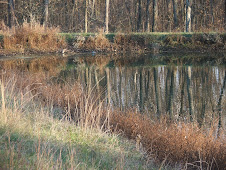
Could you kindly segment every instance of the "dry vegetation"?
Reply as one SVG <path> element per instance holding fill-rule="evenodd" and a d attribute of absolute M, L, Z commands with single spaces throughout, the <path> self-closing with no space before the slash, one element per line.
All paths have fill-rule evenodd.
<path fill-rule="evenodd" d="M 60 29 L 56 28 L 46 28 L 35 22 L 31 23 L 24 22 L 23 25 L 17 27 L 11 30 L 7 29 L 7 27 L 2 27 L 3 41 L 3 45 L 2 45 L 5 51 L 9 52 L 22 53 L 35 53 L 40 52 L 38 53 L 47 52 L 55 52 L 65 47 L 66 45 L 64 38 L 59 36 L 58 34 Z"/>
<path fill-rule="evenodd" d="M 111 130 L 112 132 L 121 133 L 128 138 L 136 140 L 137 144 L 137 149 L 141 150 L 149 155 L 151 159 L 154 159 L 161 164 L 174 166 L 179 165 L 184 168 L 193 169 L 225 169 L 226 151 L 225 135 L 223 128 L 220 135 L 217 138 L 216 131 L 217 128 L 213 125 L 212 129 L 204 130 L 200 129 L 195 123 L 169 122 L 165 119 L 158 121 L 151 121 L 148 117 L 132 111 L 127 111 L 125 113 L 109 110 L 96 94 L 94 88 L 90 91 L 85 90 L 76 82 L 67 83 L 62 80 L 54 78 L 57 71 L 47 73 L 43 70 L 33 75 L 26 73 L 21 74 L 20 72 L 13 69 L 4 73 L 1 80 L 5 82 L 5 86 L 1 85 L 2 89 L 1 96 L 1 113 L 1 126 L 5 120 L 10 120 L 7 127 L 18 119 L 20 124 L 25 122 L 20 120 L 20 111 L 29 114 L 30 110 L 26 109 L 28 105 L 25 106 L 24 102 L 13 104 L 18 99 L 14 96 L 11 96 L 5 100 L 3 94 L 14 94 L 15 88 L 20 97 L 19 101 L 23 99 L 30 100 L 34 103 L 32 105 L 40 104 L 41 110 L 48 108 L 53 108 L 50 110 L 58 110 L 62 120 L 73 120 L 74 126 L 86 129 L 97 129 L 103 132 Z M 4 137 L 8 148 L 7 153 L 11 160 L 11 154 L 15 154 L 14 148 L 16 144 L 11 145 L 11 143 L 7 144 L 8 135 L 5 131 Z M 78 162 L 69 163 L 72 158 L 70 154 L 68 155 L 65 167 L 69 167 L 69 165 L 77 166 Z M 43 166 L 52 166 L 45 163 L 47 153 L 44 153 L 43 160 L 37 160 Z M 6 109 L 15 109 L 19 111 L 16 115 L 15 120 L 12 114 Z M 43 115 L 42 111 L 38 111 L 34 116 L 38 119 L 39 115 Z M 33 61 L 33 70 L 40 67 Z M 76 153 L 70 146 L 69 151 L 72 155 Z M 57 126 L 60 128 L 65 127 L 61 122 Z M 36 120 L 40 123 L 46 117 L 41 118 Z M 6 100 L 11 105 L 9 108 L 6 104 Z M 39 144 L 36 143 L 35 148 L 39 149 Z M 52 130 L 57 131 L 55 124 Z M 48 127 L 49 121 L 43 127 Z M 35 153 L 38 158 L 41 153 Z M 51 158 L 51 165 L 55 161 Z M 58 134 L 58 140 L 62 134 Z M 49 70 L 47 64 L 45 69 Z M 58 164 L 55 166 L 59 167 L 62 165 Z M 37 131 L 36 137 L 38 137 L 38 128 Z M 21 153 L 17 149 L 16 152 Z M 67 133 L 65 131 L 61 133 Z M 51 134 L 53 132 L 47 132 Z M 91 152 L 87 154 L 93 154 Z M 60 158 L 58 161 L 62 161 Z M 67 125 L 67 130 L 69 125 Z"/>
<path fill-rule="evenodd" d="M 74 50 L 90 51 L 94 51 L 93 50 L 104 52 L 102 51 L 110 51 L 111 49 L 110 50 L 111 45 L 109 41 L 102 32 L 101 30 L 97 35 L 94 36 L 90 36 L 86 38 L 82 36 L 79 36 L 75 39 L 77 40 L 73 42 L 73 46 Z"/>
<path fill-rule="evenodd" d="M 167 162 L 171 164 L 180 163 L 184 165 L 186 169 L 224 169 L 226 166 L 226 149 L 225 134 L 222 133 L 220 136 L 216 137 L 216 131 L 217 127 L 213 127 L 207 131 L 208 130 L 201 130 L 196 123 L 185 123 L 181 122 L 173 123 L 167 123 L 167 119 L 163 119 L 155 122 L 151 120 L 146 116 L 142 116 L 137 113 L 128 111 L 127 113 L 121 113 L 115 112 L 111 118 L 111 124 L 113 125 L 113 129 L 117 131 L 123 131 L 126 137 L 138 140 L 140 147 L 144 147 L 147 151 L 150 156 L 154 157 L 157 161 L 162 162 Z"/>
<path fill-rule="evenodd" d="M 43 134 L 48 133 L 50 137 L 54 131 L 57 141 L 61 138 L 62 133 L 68 133 L 73 126 L 88 130 L 89 129 L 100 131 L 104 133 L 110 130 L 113 132 L 123 134 L 124 136 L 137 142 L 137 148 L 143 152 L 160 164 L 175 166 L 180 164 L 180 168 L 189 169 L 225 169 L 226 151 L 225 134 L 223 128 L 219 136 L 216 135 L 217 128 L 214 124 L 211 129 L 200 129 L 196 123 L 169 122 L 164 117 L 159 121 L 150 120 L 147 116 L 143 116 L 139 113 L 132 111 L 121 112 L 112 110 L 105 106 L 99 96 L 95 94 L 95 89 L 88 91 L 84 89 L 76 82 L 70 82 L 56 78 L 59 73 L 58 67 L 60 62 L 60 69 L 65 66 L 66 60 L 54 58 L 47 60 L 34 59 L 28 65 L 24 60 L 14 61 L 10 61 L 1 63 L 1 82 L 5 82 L 1 86 L 0 100 L 1 102 L 1 124 L 0 130 L 1 134 L 4 139 L 2 145 L 6 147 L 7 152 L 0 153 L 0 154 L 10 159 L 7 166 L 11 167 L 16 161 L 26 167 L 30 166 L 29 162 L 26 164 L 20 163 L 25 161 L 27 155 L 22 154 L 22 158 L 20 155 L 23 149 L 27 149 L 25 145 L 21 147 L 13 137 L 13 142 L 8 138 L 19 134 L 15 129 L 19 129 L 26 134 L 25 129 L 26 121 L 29 125 L 29 133 L 33 131 L 32 127 L 34 122 L 33 118 L 26 119 L 25 113 L 35 117 L 36 124 L 33 126 L 36 127 L 34 136 L 40 140 L 40 145 L 37 140 L 29 139 L 33 143 L 32 146 L 37 160 L 33 160 L 36 167 L 45 168 L 53 165 L 55 160 L 59 161 L 56 166 L 60 169 L 64 160 L 59 158 L 60 147 L 55 150 L 59 156 L 55 159 L 54 152 L 44 153 L 45 147 L 54 148 L 48 144 L 48 140 L 41 139 L 42 137 L 46 138 L 46 136 L 38 136 L 40 128 L 44 128 Z M 71 146 L 65 146 L 68 153 L 64 167 L 74 166 L 78 166 L 79 162 L 70 162 L 79 150 L 75 151 Z M 70 140 L 73 140 L 77 134 L 76 140 L 81 137 L 80 131 L 73 131 L 73 136 L 70 136 Z M 56 109 L 59 115 L 61 120 L 56 122 L 50 117 L 56 115 Z M 56 127 L 65 128 L 66 130 L 58 132 Z M 65 124 L 60 121 L 67 121 L 72 119 L 73 125 L 68 122 Z M 13 128 L 5 132 L 5 127 L 11 127 L 11 124 Z M 51 111 L 44 114 L 44 110 L 50 108 Z M 43 151 L 38 151 L 39 145 L 43 147 Z M 101 57 L 100 60 L 95 60 L 97 64 L 102 62 Z M 64 139 L 68 142 L 67 136 L 63 135 Z M 31 109 L 37 106 L 40 110 Z M 23 72 L 28 70 L 34 74 L 32 75 L 28 72 Z M 44 162 L 51 157 L 50 162 Z M 27 104 L 28 100 L 33 103 Z M 92 151 L 85 154 L 92 154 Z M 49 124 L 54 124 L 49 128 Z M 23 125 L 23 130 L 19 128 Z M 22 136 L 19 140 L 23 141 Z M 39 123 L 43 125 L 39 127 Z M 127 166 L 123 163 L 122 166 Z M 122 155 L 119 154 L 121 159 Z M 114 165 L 110 164 L 109 167 Z"/>
<path fill-rule="evenodd" d="M 136 151 L 134 145 L 130 142 L 119 138 L 119 136 L 102 131 L 99 129 L 82 128 L 86 125 L 84 121 L 84 126 L 79 125 L 72 121 L 68 121 L 68 118 L 57 116 L 61 114 L 57 108 L 44 106 L 35 99 L 30 90 L 29 86 L 24 89 L 15 87 L 17 81 L 21 81 L 14 77 L 12 77 L 6 81 L 1 79 L 0 84 L 0 99 L 1 103 L 0 108 L 0 134 L 1 138 L 0 143 L 0 167 L 3 169 L 113 169 L 129 169 L 133 168 L 140 169 L 149 169 L 153 167 L 153 164 L 142 159 L 142 154 Z"/>
<path fill-rule="evenodd" d="M 72 49 L 76 51 L 80 51 L 115 52 L 120 53 L 127 52 L 140 53 L 149 52 L 158 53 L 162 51 L 221 51 L 225 51 L 226 48 L 225 43 L 226 39 L 224 33 L 131 33 L 127 34 L 119 33 L 106 35 L 101 32 L 94 36 L 90 35 L 89 37 L 80 35 L 78 35 L 73 38 L 71 37 L 69 38 L 73 45 Z"/>

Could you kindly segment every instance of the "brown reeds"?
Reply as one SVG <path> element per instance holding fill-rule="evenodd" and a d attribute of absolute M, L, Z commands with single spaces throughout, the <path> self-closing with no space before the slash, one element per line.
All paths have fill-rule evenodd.
<path fill-rule="evenodd" d="M 10 51 L 18 53 L 33 52 L 54 52 L 59 50 L 59 48 L 63 48 L 67 45 L 66 44 L 63 37 L 58 36 L 59 30 L 58 28 L 46 28 L 42 26 L 38 23 L 29 23 L 25 22 L 20 26 L 15 28 L 15 31 L 4 31 L 3 34 L 4 35 L 3 42 L 4 49 Z"/>
<path fill-rule="evenodd" d="M 143 147 L 147 150 L 148 154 L 155 157 L 157 161 L 163 162 L 167 162 L 173 164 L 180 164 L 184 165 L 187 169 L 197 169 L 197 167 L 203 169 L 224 169 L 226 166 L 226 143 L 223 136 L 216 138 L 214 134 L 214 127 L 209 132 L 203 131 L 194 123 L 167 123 L 166 119 L 162 119 L 161 121 L 152 121 L 146 116 L 141 116 L 140 114 L 132 112 L 125 113 L 116 113 L 112 114 L 111 118 L 111 122 L 113 130 L 119 131 L 123 131 L 124 135 L 132 139 L 139 139 Z"/>

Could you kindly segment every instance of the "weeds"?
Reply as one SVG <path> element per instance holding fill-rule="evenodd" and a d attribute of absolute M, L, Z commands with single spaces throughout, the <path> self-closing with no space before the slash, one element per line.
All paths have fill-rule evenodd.
<path fill-rule="evenodd" d="M 186 165 L 188 169 L 198 167 L 206 169 L 224 169 L 226 165 L 225 163 L 226 155 L 225 156 L 226 149 L 226 145 L 225 140 L 223 133 L 219 138 L 215 138 L 214 131 L 217 126 L 213 127 L 209 132 L 205 132 L 200 129 L 197 124 L 182 123 L 184 122 L 176 123 L 167 123 L 166 119 L 162 119 L 159 123 L 159 121 L 154 122 L 150 120 L 147 116 L 141 116 L 140 114 L 133 112 L 129 112 L 125 114 L 116 112 L 117 113 L 112 114 L 111 121 L 112 126 L 113 130 L 119 131 L 123 131 L 126 137 L 128 137 L 131 139 L 135 139 L 139 136 L 140 142 L 150 155 L 156 158 L 156 160 L 161 162 L 165 161 L 173 164 L 177 163 L 181 164 Z"/>
<path fill-rule="evenodd" d="M 29 85 L 22 90 L 16 86 L 19 77 L 12 77 L 9 79 L 4 79 L 4 83 L 1 83 L 1 89 L 0 97 L 1 101 L 0 120 L 0 158 L 0 167 L 4 169 L 70 169 L 68 168 L 77 169 L 129 169 L 133 168 L 138 169 L 148 169 L 153 168 L 153 164 L 142 159 L 142 155 L 135 150 L 135 146 L 129 141 L 120 139 L 120 137 L 116 135 L 108 133 L 97 128 L 89 128 L 93 121 L 89 125 L 89 120 L 98 121 L 98 119 L 94 119 L 95 108 L 100 111 L 103 106 L 95 106 L 91 103 L 82 103 L 85 104 L 84 108 L 80 108 L 84 114 L 88 115 L 78 123 L 72 121 L 68 121 L 67 117 L 56 116 L 57 114 L 61 115 L 63 113 L 56 107 L 49 107 L 44 105 L 32 95 L 32 92 Z M 90 97 L 87 97 L 84 102 L 91 102 Z"/>
<path fill-rule="evenodd" d="M 118 33 L 108 35 L 105 35 L 100 32 L 97 36 L 90 35 L 89 37 L 80 35 L 77 35 L 77 38 L 74 38 L 73 46 L 74 50 L 85 51 L 107 51 L 120 53 L 125 52 L 141 53 L 149 51 L 154 53 L 164 51 L 176 51 L 180 50 L 195 51 L 225 50 L 224 42 L 225 40 L 225 33 L 132 33 L 128 34 Z M 70 36 L 69 41 L 73 41 Z"/>
<path fill-rule="evenodd" d="M 45 28 L 39 24 L 35 22 L 33 23 L 29 23 L 25 22 L 20 26 L 15 28 L 15 31 L 10 30 L 6 31 L 3 30 L 3 48 L 6 50 L 19 53 L 32 52 L 55 52 L 62 48 L 63 48 L 67 45 L 66 44 L 64 40 L 63 37 L 58 36 L 59 30 L 58 28 Z"/>
<path fill-rule="evenodd" d="M 85 51 L 94 51 L 92 50 L 99 51 L 109 51 L 111 46 L 109 40 L 106 38 L 102 32 L 100 32 L 95 36 L 90 36 L 87 38 L 80 36 L 78 36 L 76 41 L 73 43 L 73 47 L 76 49 L 77 49 Z"/>

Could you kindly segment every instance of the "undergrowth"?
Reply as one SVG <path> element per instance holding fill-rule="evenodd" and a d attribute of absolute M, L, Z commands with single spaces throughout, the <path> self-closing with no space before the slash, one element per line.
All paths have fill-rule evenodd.
<path fill-rule="evenodd" d="M 73 50 L 78 51 L 104 51 L 120 53 L 129 51 L 135 53 L 140 53 L 149 52 L 158 53 L 162 51 L 179 51 L 177 50 L 185 51 L 183 50 L 190 51 L 205 51 L 224 50 L 226 49 L 225 42 L 225 33 L 131 33 L 123 34 L 125 33 L 106 34 L 106 35 L 101 32 L 94 35 L 90 34 L 89 36 L 81 34 L 77 34 L 72 36 L 65 35 L 67 39 L 68 43 L 72 48 Z"/>
<path fill-rule="evenodd" d="M 226 166 L 226 154 L 226 146 L 224 130 L 222 128 L 221 134 L 217 137 L 216 133 L 217 129 L 217 125 L 208 130 L 201 130 L 196 123 L 184 123 L 182 122 L 170 123 L 164 118 L 159 121 L 154 121 L 150 120 L 147 116 L 142 116 L 134 111 L 129 111 L 125 113 L 115 112 L 117 113 L 112 114 L 111 120 L 111 124 L 115 131 L 123 131 L 124 135 L 129 138 L 139 140 L 139 146 L 145 149 L 149 154 L 151 156 L 160 162 L 167 162 L 171 164 L 179 163 L 184 165 L 186 169 L 224 169 Z"/>
<path fill-rule="evenodd" d="M 3 36 L 3 49 L 10 52 L 22 53 L 31 52 L 55 52 L 59 50 L 60 49 L 65 48 L 66 44 L 63 37 L 58 35 L 60 29 L 56 28 L 46 28 L 35 22 L 31 23 L 24 22 L 21 26 L 16 27 L 12 30 L 8 29 L 4 29 L 2 32 Z"/>
<path fill-rule="evenodd" d="M 93 113 L 87 111 L 90 109 L 95 109 L 95 107 L 91 107 L 87 110 L 82 110 L 91 116 L 81 120 L 79 124 L 62 115 L 62 111 L 60 108 L 43 105 L 42 102 L 38 101 L 32 93 L 29 86 L 22 88 L 17 86 L 18 80 L 16 77 L 12 77 L 6 81 L 1 79 L 0 84 L 1 89 L 0 94 L 0 102 L 1 100 L 0 111 L 0 167 L 4 169 L 154 169 L 154 166 L 151 160 L 146 159 L 140 152 L 136 151 L 135 145 L 132 142 L 122 138 L 118 135 L 110 134 L 107 129 L 103 130 L 99 128 L 90 128 L 93 124 L 86 124 L 89 118 L 91 121 Z"/>

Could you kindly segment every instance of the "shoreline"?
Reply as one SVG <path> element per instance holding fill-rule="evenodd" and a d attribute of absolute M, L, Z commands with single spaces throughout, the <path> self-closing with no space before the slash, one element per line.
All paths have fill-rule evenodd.
<path fill-rule="evenodd" d="M 151 53 L 155 54 L 162 53 L 201 53 L 214 52 L 226 53 L 226 33 L 132 33 L 128 34 L 116 33 L 107 34 L 97 33 L 90 33 L 86 34 L 82 33 L 58 33 L 58 37 L 65 39 L 66 46 L 58 49 L 54 51 L 50 51 L 38 49 L 33 50 L 28 47 L 21 49 L 14 48 L 13 50 L 9 49 L 4 49 L 4 39 L 3 35 L 0 35 L 1 39 L 0 40 L 0 56 L 10 56 L 23 54 L 25 55 L 36 54 L 40 55 L 49 54 L 61 54 L 65 50 L 66 55 L 68 53 L 74 54 L 81 53 L 94 52 L 99 54 L 104 53 L 114 53 L 116 54 L 128 52 L 136 54 L 140 54 Z M 18 46 L 18 44 L 15 45 Z"/>

